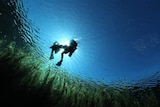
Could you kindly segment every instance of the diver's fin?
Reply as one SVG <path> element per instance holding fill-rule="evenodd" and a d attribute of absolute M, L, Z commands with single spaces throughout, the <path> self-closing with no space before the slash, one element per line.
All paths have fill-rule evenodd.
<path fill-rule="evenodd" d="M 62 62 L 63 61 L 59 61 L 56 65 L 59 66 L 61 66 Z"/>
<path fill-rule="evenodd" d="M 55 58 L 54 57 L 52 54 L 50 57 L 50 60 Z"/>

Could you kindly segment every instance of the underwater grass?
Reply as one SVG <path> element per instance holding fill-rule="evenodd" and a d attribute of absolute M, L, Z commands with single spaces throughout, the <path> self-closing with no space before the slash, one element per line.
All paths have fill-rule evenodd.
<path fill-rule="evenodd" d="M 63 70 L 55 69 L 55 67 L 51 65 L 45 68 L 42 68 L 43 64 L 44 64 L 39 58 L 35 57 L 36 53 L 32 50 L 34 50 L 33 44 L 28 45 L 24 46 L 24 42 L 19 37 L 26 37 L 22 35 L 33 35 L 32 28 L 30 32 L 31 23 L 29 23 L 22 4 L 17 0 L 3 0 L 1 5 L 4 16 L 9 17 L 9 19 L 5 18 L 3 20 L 7 26 L 1 25 L 2 30 L 1 33 L 0 38 L 6 37 L 4 41 L 0 39 L 0 82 L 1 86 L 0 91 L 0 98 L 1 96 L 0 106 L 27 107 L 31 106 L 48 107 L 160 107 L 160 84 L 154 87 L 140 88 L 142 87 L 133 86 L 121 88 L 122 86 L 120 82 L 118 86 L 110 84 L 106 85 L 107 84 L 101 83 L 97 84 L 97 82 L 91 80 L 89 81 L 85 81 L 78 77 L 69 74 Z M 34 39 L 32 38 L 31 43 L 34 43 Z M 13 14 L 7 14 L 11 12 Z M 15 20 L 17 24 L 14 24 Z M 13 28 L 12 25 L 16 25 Z M 30 43 L 30 40 L 26 42 Z M 14 42 L 18 40 L 20 42 Z"/>
<path fill-rule="evenodd" d="M 6 106 L 10 105 L 18 107 L 18 106 L 25 107 L 31 106 L 48 107 L 158 107 L 160 106 L 158 98 L 155 94 L 155 92 L 159 93 L 159 86 L 153 88 L 155 89 L 148 88 L 141 90 L 138 88 L 134 89 L 134 85 L 132 88 L 125 88 L 121 89 L 110 85 L 102 84 L 98 84 L 93 81 L 85 81 L 78 77 L 75 77 L 62 70 L 53 69 L 54 66 L 49 65 L 46 69 L 42 69 L 43 62 L 39 59 L 35 58 L 35 53 L 29 52 L 24 50 L 20 48 L 16 48 L 16 42 L 12 41 L 13 42 L 8 43 L 4 40 L 0 40 L 0 69 L 1 75 L 0 79 L 1 87 L 1 99 L 3 99 L 1 105 L 5 104 Z"/>

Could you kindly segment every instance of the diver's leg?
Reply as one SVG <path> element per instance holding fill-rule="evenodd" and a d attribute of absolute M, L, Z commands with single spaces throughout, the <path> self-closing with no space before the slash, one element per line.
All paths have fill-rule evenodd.
<path fill-rule="evenodd" d="M 52 59 L 54 59 L 53 52 L 55 51 L 52 49 L 50 57 L 50 61 Z"/>
<path fill-rule="evenodd" d="M 61 57 L 61 61 L 63 61 L 64 52 L 62 52 Z"/>
<path fill-rule="evenodd" d="M 63 60 L 64 52 L 62 52 L 61 55 L 61 60 L 55 65 L 60 66 L 61 65 Z"/>

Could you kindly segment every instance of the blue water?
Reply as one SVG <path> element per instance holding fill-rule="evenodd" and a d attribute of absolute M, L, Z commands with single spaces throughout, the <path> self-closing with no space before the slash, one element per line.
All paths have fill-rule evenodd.
<path fill-rule="evenodd" d="M 38 38 L 35 39 L 36 46 L 38 47 L 38 52 L 43 55 L 43 59 L 45 63 L 45 66 L 50 65 L 55 65 L 60 59 L 60 53 L 55 55 L 55 60 L 49 60 L 51 50 L 49 47 L 56 41 L 63 43 L 73 38 L 78 39 L 78 48 L 71 58 L 66 55 L 64 56 L 64 60 L 62 64 L 58 69 L 63 69 L 67 72 L 73 74 L 78 75 L 83 78 L 92 79 L 98 81 L 102 81 L 106 83 L 114 81 L 121 80 L 133 81 L 142 79 L 147 78 L 157 73 L 158 75 L 153 77 L 155 80 L 160 78 L 160 29 L 160 6 L 159 8 L 160 0 L 93 0 L 23 0 L 25 9 L 27 11 L 28 19 L 30 19 L 33 25 L 34 25 L 39 29 L 38 34 Z M 25 38 L 24 37 L 25 42 L 30 41 Z"/>

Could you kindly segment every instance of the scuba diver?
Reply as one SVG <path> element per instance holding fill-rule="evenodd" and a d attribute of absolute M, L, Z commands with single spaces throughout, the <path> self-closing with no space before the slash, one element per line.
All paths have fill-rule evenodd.
<path fill-rule="evenodd" d="M 69 53 L 69 55 L 67 56 L 71 57 L 74 52 L 77 48 L 77 44 L 78 45 L 76 41 L 75 41 L 73 38 L 70 42 L 69 46 L 65 45 L 64 46 L 59 44 L 56 40 L 56 42 L 54 42 L 53 46 L 49 47 L 52 49 L 50 59 L 53 59 L 54 58 L 53 54 L 54 50 L 56 54 L 60 49 L 64 49 L 64 50 L 61 54 L 61 60 L 55 65 L 60 66 L 62 64 L 63 60 L 64 53 L 65 54 Z"/>
<path fill-rule="evenodd" d="M 55 50 L 55 54 L 59 51 L 62 46 L 63 45 L 59 45 L 59 44 L 56 40 L 54 43 L 50 48 L 52 49 L 50 57 L 50 61 L 51 59 L 55 59 L 54 58 L 53 54 Z"/>

